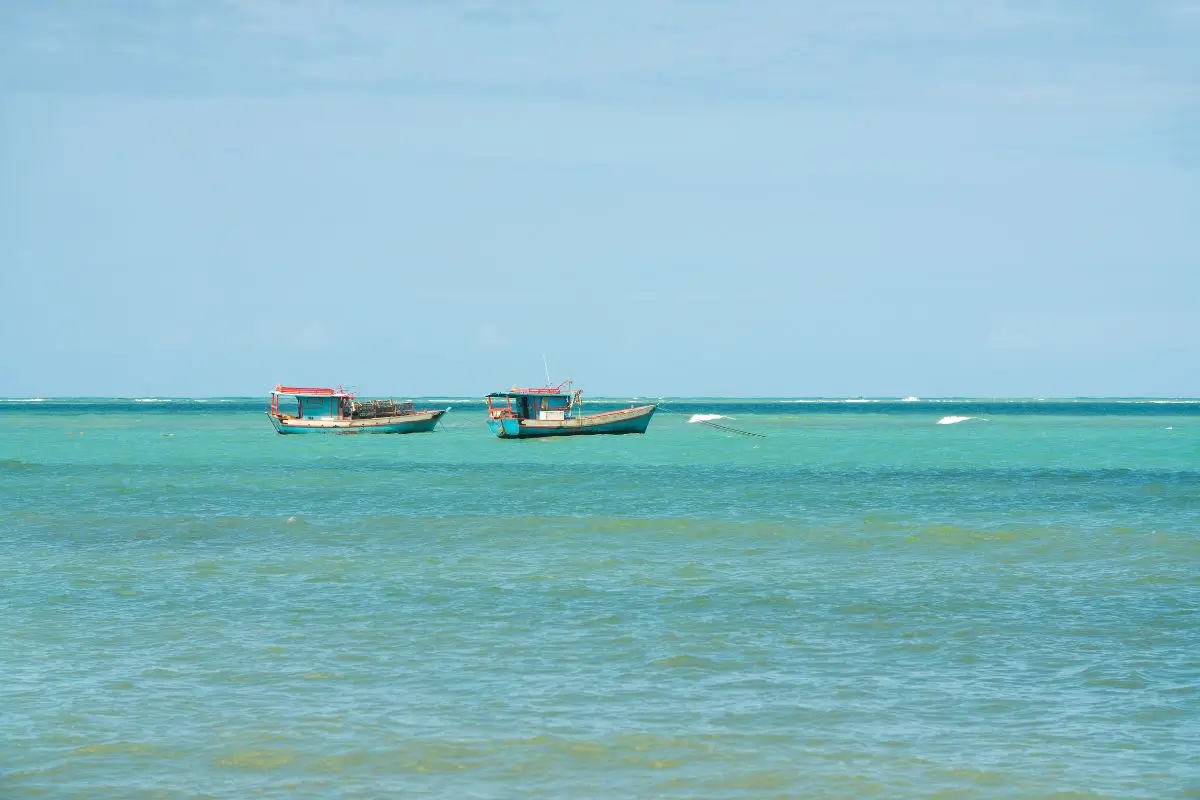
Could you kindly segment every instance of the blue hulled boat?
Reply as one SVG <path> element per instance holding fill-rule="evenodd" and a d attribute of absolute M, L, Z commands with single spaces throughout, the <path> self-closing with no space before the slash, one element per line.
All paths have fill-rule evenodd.
<path fill-rule="evenodd" d="M 514 388 L 508 391 L 489 394 L 485 398 L 488 410 L 488 426 L 492 433 L 500 438 L 524 438 L 571 435 L 614 434 L 644 434 L 658 405 L 651 404 L 587 415 L 582 414 L 582 392 L 578 390 L 571 391 L 569 381 L 556 387 L 536 388 Z"/>

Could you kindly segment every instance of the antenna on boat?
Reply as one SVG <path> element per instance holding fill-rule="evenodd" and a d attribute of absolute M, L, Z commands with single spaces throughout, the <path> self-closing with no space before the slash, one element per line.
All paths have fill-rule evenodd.
<path fill-rule="evenodd" d="M 545 371 L 546 381 L 546 387 L 552 387 L 550 376 L 550 372 L 545 354 L 543 354 L 542 357 Z"/>

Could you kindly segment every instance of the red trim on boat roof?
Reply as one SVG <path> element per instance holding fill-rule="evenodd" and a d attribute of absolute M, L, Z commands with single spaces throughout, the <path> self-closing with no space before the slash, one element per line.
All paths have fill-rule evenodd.
<path fill-rule="evenodd" d="M 338 389 L 328 388 L 292 387 L 277 385 L 274 392 L 280 394 L 285 394 L 311 396 L 336 396 L 349 394 L 339 387 Z"/>
<path fill-rule="evenodd" d="M 568 395 L 572 393 L 563 389 L 566 384 L 562 384 L 557 387 L 531 388 L 522 388 L 514 387 L 507 392 L 497 393 L 498 394 L 557 394 Z"/>

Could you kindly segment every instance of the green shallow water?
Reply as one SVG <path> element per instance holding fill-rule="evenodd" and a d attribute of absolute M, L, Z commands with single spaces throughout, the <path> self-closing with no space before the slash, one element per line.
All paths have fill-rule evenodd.
<path fill-rule="evenodd" d="M 1183 797 L 1200 795 L 1200 405 L 1138 403 L 884 404 L 873 407 L 687 400 L 656 417 L 647 436 L 502 442 L 487 435 L 479 404 L 456 404 L 443 431 L 404 437 L 277 437 L 254 402 L 146 404 L 110 402 L 22 404 L 0 409 L 0 797 L 820 797 Z M 686 421 L 696 411 L 723 413 L 767 438 L 743 438 Z M 946 414 L 982 417 L 954 425 L 934 424 Z"/>

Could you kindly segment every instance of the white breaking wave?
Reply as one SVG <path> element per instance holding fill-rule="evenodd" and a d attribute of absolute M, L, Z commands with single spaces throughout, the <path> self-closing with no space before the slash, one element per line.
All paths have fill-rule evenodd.
<path fill-rule="evenodd" d="M 942 425 L 947 425 L 956 424 L 976 418 L 968 416 L 945 416 L 938 421 L 937 424 Z"/>
<path fill-rule="evenodd" d="M 728 419 L 730 418 L 719 414 L 693 414 L 687 422 L 692 423 L 706 422 L 721 419 Z"/>
<path fill-rule="evenodd" d="M 167 403 L 172 401 L 167 399 L 151 398 L 135 398 L 135 402 L 142 403 Z"/>
<path fill-rule="evenodd" d="M 849 403 L 870 403 L 877 402 L 876 400 L 864 398 L 854 398 L 850 399 L 846 399 L 842 402 Z"/>
<path fill-rule="evenodd" d="M 909 396 L 902 398 L 901 402 L 919 402 L 920 398 L 913 396 Z"/>
<path fill-rule="evenodd" d="M 44 398 L 36 397 L 38 398 L 5 398 L 4 402 L 21 403 L 36 403 L 45 402 Z"/>

